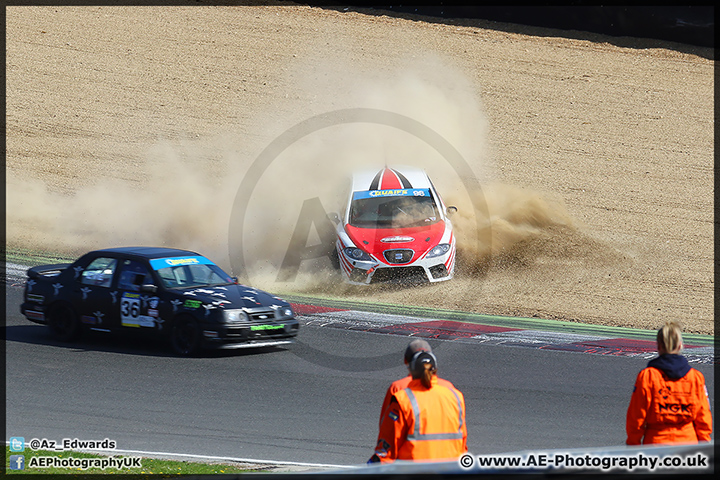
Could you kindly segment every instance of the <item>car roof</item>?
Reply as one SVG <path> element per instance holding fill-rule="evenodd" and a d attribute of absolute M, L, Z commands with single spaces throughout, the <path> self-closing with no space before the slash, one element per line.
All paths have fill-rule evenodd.
<path fill-rule="evenodd" d="M 194 255 L 200 255 L 195 252 L 187 250 L 172 248 L 156 247 L 132 246 L 130 247 L 121 247 L 101 249 L 93 252 L 105 252 L 121 254 L 132 256 L 148 258 L 148 259 Z"/>
<path fill-rule="evenodd" d="M 355 172 L 353 176 L 352 191 L 360 191 L 408 188 L 423 189 L 432 187 L 429 177 L 424 170 L 414 167 L 395 166 L 391 167 L 386 167 L 379 170 L 375 169 Z"/>

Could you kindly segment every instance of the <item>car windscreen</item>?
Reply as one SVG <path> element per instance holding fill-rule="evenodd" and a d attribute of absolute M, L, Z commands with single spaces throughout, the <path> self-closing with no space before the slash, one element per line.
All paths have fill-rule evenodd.
<path fill-rule="evenodd" d="M 156 259 L 152 259 L 150 263 L 152 267 L 157 273 L 166 288 L 183 288 L 219 285 L 233 284 L 234 280 L 219 267 L 204 257 L 198 256 L 189 256 L 187 257 L 177 257 Z"/>
<path fill-rule="evenodd" d="M 440 220 L 436 204 L 430 193 L 429 189 L 405 189 L 401 190 L 379 190 L 354 192 L 350 207 L 349 222 L 351 226 L 362 228 L 402 228 L 415 227 L 433 224 Z"/>

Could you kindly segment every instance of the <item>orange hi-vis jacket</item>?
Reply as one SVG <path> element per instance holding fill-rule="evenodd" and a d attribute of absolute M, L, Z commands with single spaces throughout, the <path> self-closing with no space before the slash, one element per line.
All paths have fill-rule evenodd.
<path fill-rule="evenodd" d="M 406 388 L 412 380 L 412 377 L 409 373 L 408 375 L 391 383 L 386 392 L 381 411 L 379 423 L 379 426 L 381 426 L 387 410 L 393 397 L 397 392 Z M 436 376 L 438 384 L 446 386 L 450 388 L 455 388 L 451 382 Z"/>
<path fill-rule="evenodd" d="M 442 385 L 435 376 L 430 389 L 425 388 L 419 380 L 411 380 L 406 388 L 395 393 L 382 421 L 374 457 L 381 462 L 391 462 L 395 460 L 455 460 L 467 451 L 467 427 L 465 421 L 465 404 L 463 394 L 452 386 Z"/>
<path fill-rule="evenodd" d="M 650 365 L 638 374 L 626 416 L 627 445 L 652 444 L 695 443 L 699 441 L 709 441 L 712 433 L 712 420 L 704 376 L 697 370 L 689 367 L 685 358 L 680 355 L 664 355 L 648 363 Z M 663 367 L 658 361 L 682 366 L 679 373 Z"/>

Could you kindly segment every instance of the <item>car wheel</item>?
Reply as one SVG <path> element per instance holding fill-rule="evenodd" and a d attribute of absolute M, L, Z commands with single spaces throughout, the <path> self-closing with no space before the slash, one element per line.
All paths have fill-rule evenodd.
<path fill-rule="evenodd" d="M 49 311 L 48 318 L 48 325 L 56 338 L 62 341 L 70 341 L 76 339 L 80 332 L 80 327 L 77 315 L 75 313 L 71 308 L 65 305 L 59 305 L 54 307 Z"/>
<path fill-rule="evenodd" d="M 196 354 L 199 349 L 201 334 L 199 326 L 196 320 L 190 317 L 179 317 L 173 324 L 171 331 L 171 341 L 173 349 L 177 354 L 184 356 L 190 356 Z"/>

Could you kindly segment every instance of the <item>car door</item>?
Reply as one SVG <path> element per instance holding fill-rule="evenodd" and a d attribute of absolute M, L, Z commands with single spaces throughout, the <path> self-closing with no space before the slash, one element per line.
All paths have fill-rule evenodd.
<path fill-rule="evenodd" d="M 146 262 L 133 259 L 124 259 L 120 261 L 117 286 L 118 294 L 118 326 L 125 328 L 156 328 L 159 318 L 159 298 L 153 293 L 141 291 L 142 285 L 154 284 L 153 278 Z"/>
<path fill-rule="evenodd" d="M 112 288 L 114 276 L 117 269 L 118 259 L 114 257 L 101 255 L 91 260 L 78 274 L 73 291 L 73 306 L 79 317 L 80 322 L 94 329 L 105 330 L 113 327 L 113 306 L 117 301 L 117 292 Z"/>

